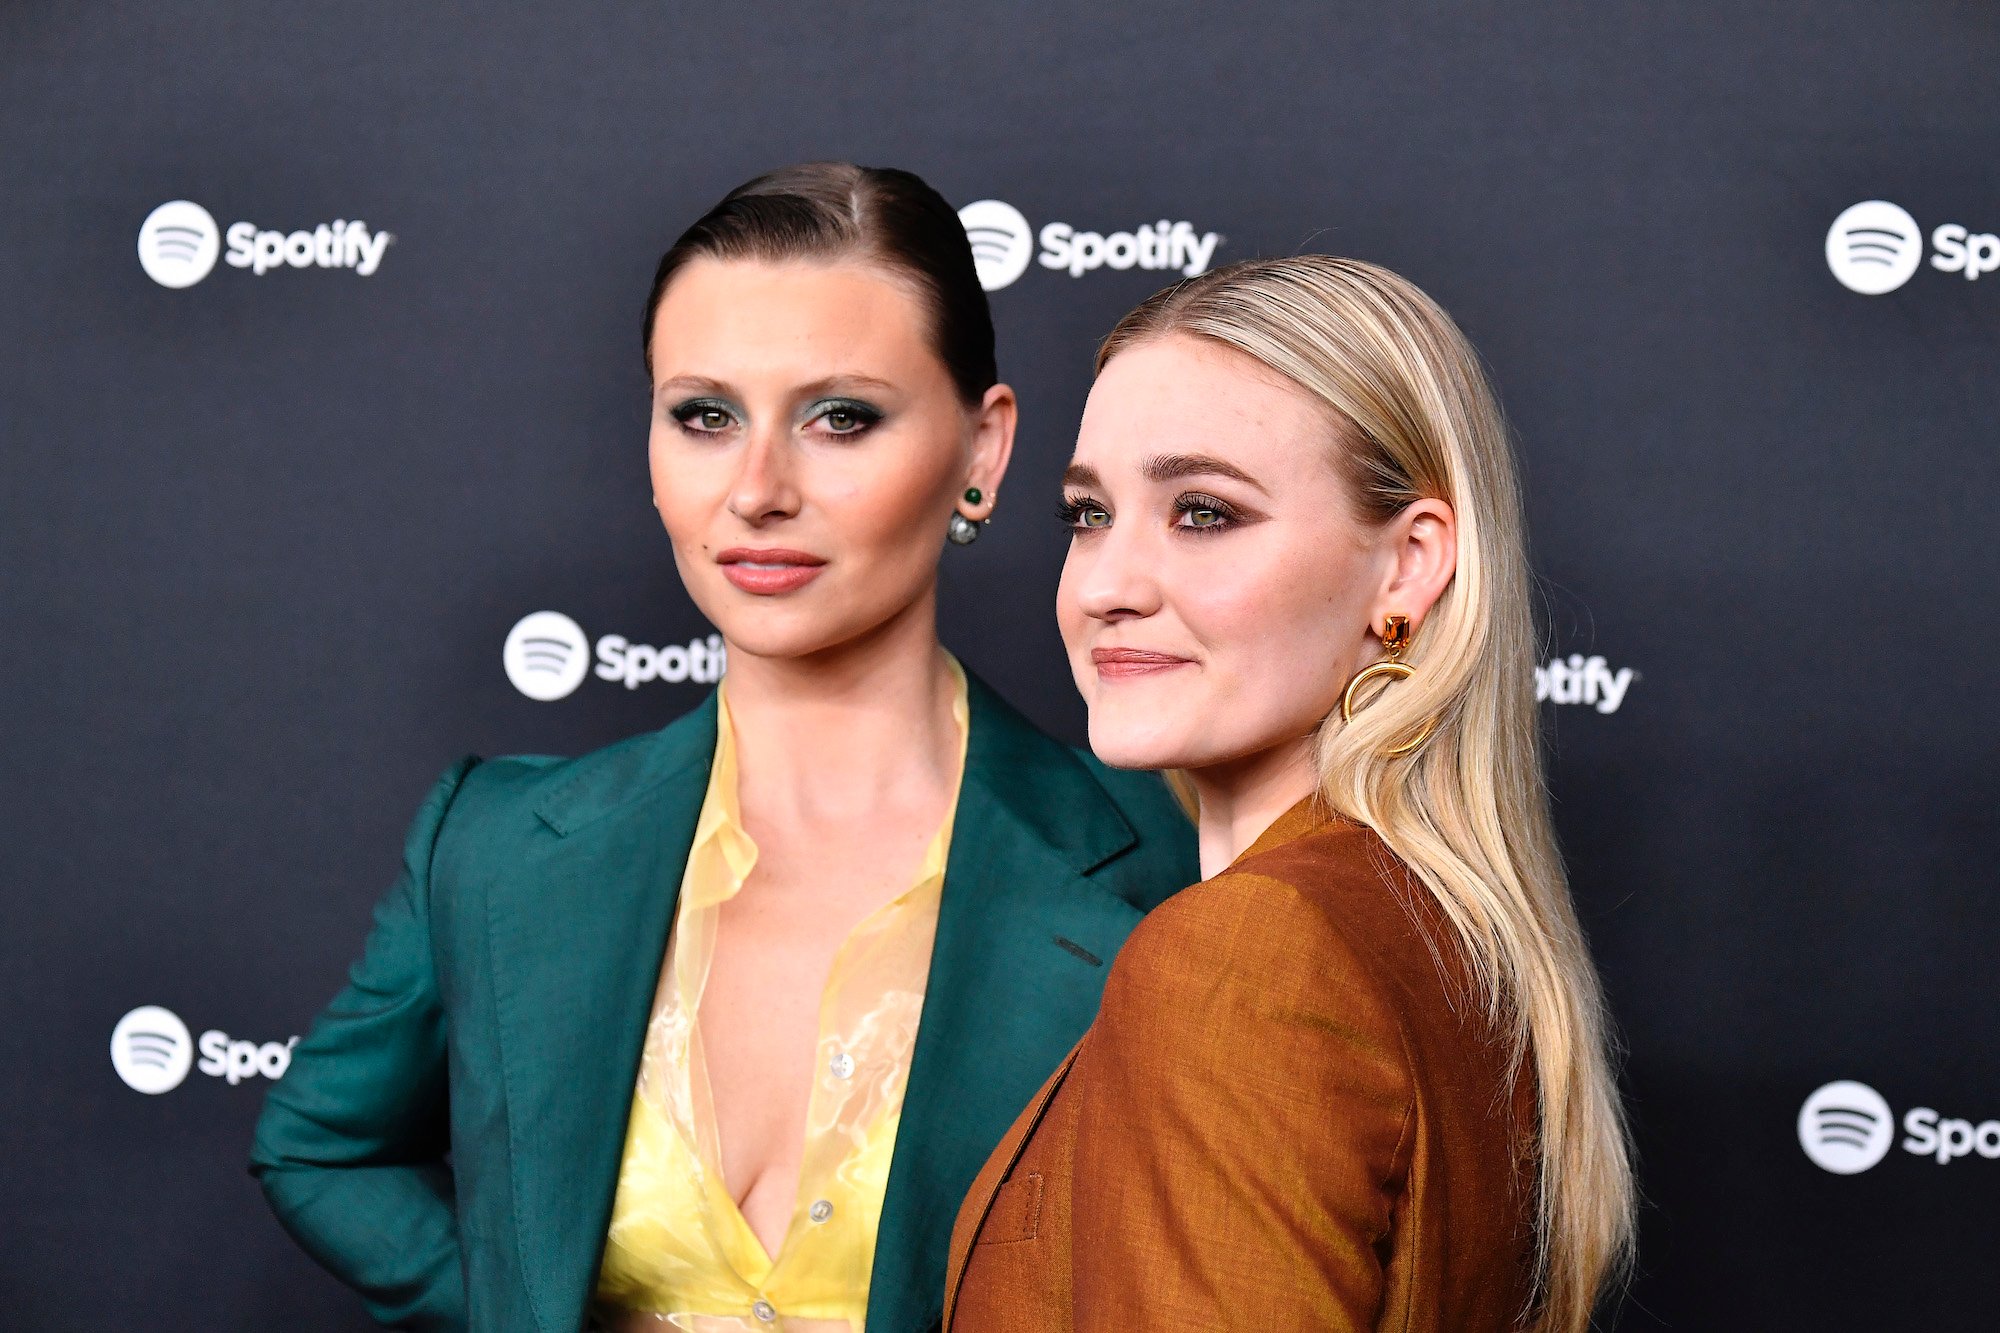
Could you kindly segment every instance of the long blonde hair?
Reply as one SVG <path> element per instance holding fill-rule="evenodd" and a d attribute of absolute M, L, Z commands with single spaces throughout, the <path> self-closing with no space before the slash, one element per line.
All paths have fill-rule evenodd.
<path fill-rule="evenodd" d="M 1165 289 L 1122 320 L 1099 350 L 1097 369 L 1132 344 L 1176 333 L 1242 351 L 1324 403 L 1342 424 L 1335 446 L 1365 520 L 1383 523 L 1419 497 L 1444 500 L 1457 514 L 1457 572 L 1422 622 L 1406 656 L 1416 675 L 1381 691 L 1345 725 L 1336 711 L 1320 727 L 1316 753 L 1321 794 L 1333 809 L 1369 825 L 1427 886 L 1455 930 L 1489 1017 L 1511 1040 L 1514 1060 L 1532 1059 L 1538 1093 L 1537 1292 L 1527 1326 L 1541 1333 L 1587 1330 L 1597 1298 L 1630 1258 L 1634 1193 L 1628 1136 L 1611 1069 L 1602 991 L 1573 908 L 1549 813 L 1531 671 L 1537 649 L 1518 482 L 1505 424 L 1476 354 L 1450 317 L 1412 283 L 1380 267 L 1350 259 L 1307 255 L 1237 263 Z M 1384 757 L 1433 719 L 1436 730 L 1407 758 Z"/>

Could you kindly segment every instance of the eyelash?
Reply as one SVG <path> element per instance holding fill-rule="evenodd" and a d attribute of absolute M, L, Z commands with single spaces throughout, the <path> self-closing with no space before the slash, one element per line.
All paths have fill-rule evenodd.
<path fill-rule="evenodd" d="M 855 419 L 856 424 L 849 430 L 827 430 L 828 434 L 841 437 L 855 437 L 866 433 L 884 419 L 884 413 L 867 403 L 852 399 L 838 398 L 824 400 L 815 404 L 813 414 L 808 421 L 820 421 L 836 413 L 842 413 Z"/>
<path fill-rule="evenodd" d="M 825 434 L 841 438 L 860 436 L 882 421 L 885 414 L 869 404 L 851 399 L 827 399 L 814 404 L 808 422 L 820 421 L 833 414 L 843 414 L 853 418 L 856 424 L 845 430 L 827 429 Z M 694 424 L 701 416 L 713 412 L 730 418 L 730 424 L 736 424 L 736 413 L 728 404 L 712 398 L 688 400 L 671 408 L 669 414 L 686 434 L 698 437 L 721 435 L 729 426 L 707 429 Z"/>
<path fill-rule="evenodd" d="M 706 429 L 691 424 L 698 418 L 710 412 L 720 413 L 734 420 L 734 413 L 726 404 L 714 399 L 692 399 L 677 405 L 670 409 L 669 415 L 687 434 L 698 436 L 719 435 L 726 428 Z"/>
<path fill-rule="evenodd" d="M 1191 532 L 1206 534 L 1222 531 L 1236 526 L 1240 520 L 1240 513 L 1225 502 L 1216 497 L 1199 493 L 1185 493 L 1175 499 L 1175 512 L 1184 515 L 1199 511 L 1213 512 L 1216 516 L 1216 522 L 1200 526 L 1176 524 L 1176 528 Z"/>
<path fill-rule="evenodd" d="M 1108 512 L 1102 504 L 1087 496 L 1065 496 L 1056 509 L 1056 517 L 1064 526 L 1078 532 L 1097 530 L 1084 527 L 1081 523 L 1082 516 L 1087 512 Z"/>
<path fill-rule="evenodd" d="M 1175 530 L 1204 535 L 1229 529 L 1241 522 L 1239 511 L 1216 497 L 1199 493 L 1185 493 L 1175 498 L 1173 506 L 1176 513 L 1183 515 L 1199 511 L 1211 512 L 1216 515 L 1216 522 L 1203 525 L 1175 523 Z M 1099 531 L 1110 525 L 1086 526 L 1080 521 L 1086 513 L 1102 513 L 1109 517 L 1109 507 L 1088 496 L 1065 497 L 1057 509 L 1057 519 L 1076 533 Z"/>

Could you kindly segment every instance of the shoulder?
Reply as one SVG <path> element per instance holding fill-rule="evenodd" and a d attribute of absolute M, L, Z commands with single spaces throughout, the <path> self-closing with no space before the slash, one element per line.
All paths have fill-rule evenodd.
<path fill-rule="evenodd" d="M 1212 1021 L 1224 1015 L 1314 1024 L 1332 1023 L 1393 1047 L 1404 1047 L 1412 1008 L 1455 1008 L 1456 969 L 1449 967 L 1449 935 L 1424 889 L 1371 830 L 1348 821 L 1338 821 L 1233 864 L 1229 869 L 1173 895 L 1135 928 L 1107 981 L 1105 1008 L 1126 1007 L 1134 1016 L 1198 1008 Z"/>
<path fill-rule="evenodd" d="M 1118 1087 L 1145 1085 L 1149 1096 L 1226 1110 L 1231 1121 L 1263 1124 L 1261 1132 L 1296 1133 L 1325 1148 L 1329 1121 L 1338 1121 L 1340 1134 L 1376 1145 L 1371 1171 L 1390 1172 L 1421 1077 L 1397 989 L 1385 981 L 1366 944 L 1296 883 L 1241 864 L 1172 896 L 1137 924 L 1112 966 L 1088 1043 L 1091 1069 Z"/>
<path fill-rule="evenodd" d="M 1105 1009 L 1126 1008 L 1135 1016 L 1199 1006 L 1208 1022 L 1224 1014 L 1305 1017 L 1345 1010 L 1352 1019 L 1366 1015 L 1374 1027 L 1395 1027 L 1393 1007 L 1363 944 L 1293 882 L 1250 869 L 1234 868 L 1173 894 L 1135 927 L 1106 982 Z"/>
<path fill-rule="evenodd" d="M 712 693 L 702 704 L 663 728 L 630 736 L 576 756 L 513 754 L 491 757 L 465 756 L 446 771 L 432 794 L 440 836 L 455 844 L 513 848 L 523 837 L 567 834 L 673 780 L 693 780 L 705 774 L 714 752 L 715 714 Z"/>
<path fill-rule="evenodd" d="M 1369 1105 L 1429 1104 L 1442 1123 L 1477 1125 L 1492 1116 L 1496 1088 L 1508 1088 L 1514 1078 L 1510 1039 L 1482 1003 L 1456 931 L 1429 890 L 1371 829 L 1338 820 L 1241 860 L 1223 873 L 1176 895 L 1137 924 L 1108 976 L 1099 1021 L 1110 1047 L 1151 1068 L 1177 1067 L 1190 1049 L 1212 1051 L 1217 1077 L 1262 1084 L 1288 1081 L 1319 1089 L 1366 1087 Z"/>

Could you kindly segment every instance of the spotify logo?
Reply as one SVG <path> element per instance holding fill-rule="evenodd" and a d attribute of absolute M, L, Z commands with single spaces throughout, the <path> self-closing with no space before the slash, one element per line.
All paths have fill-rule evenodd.
<path fill-rule="evenodd" d="M 539 611 L 523 617 L 508 634 L 503 649 L 503 664 L 510 682 L 525 696 L 543 702 L 558 700 L 574 692 L 590 668 L 590 651 L 584 632 L 577 622 L 558 611 Z"/>
<path fill-rule="evenodd" d="M 1808 1097 L 1799 1114 L 1796 1133 L 1808 1158 L 1826 1171 L 1842 1175 L 1858 1174 L 1878 1164 L 1888 1152 L 1894 1136 L 1894 1117 L 1886 1101 L 1869 1085 L 1850 1080 L 1839 1080 L 1820 1087 Z"/>
<path fill-rule="evenodd" d="M 114 1027 L 110 1045 L 111 1062 L 116 1073 L 127 1086 L 146 1095 L 158 1095 L 175 1089 L 186 1079 L 193 1061 L 194 1047 L 188 1028 L 177 1015 L 161 1007 L 149 1005 L 130 1010 Z"/>
<path fill-rule="evenodd" d="M 1039 264 L 1077 279 L 1099 270 L 1175 270 L 1189 278 L 1207 271 L 1222 237 L 1218 233 L 1201 231 L 1188 221 L 1160 220 L 1106 233 L 1056 221 L 1043 225 L 1037 234 L 1019 210 L 1001 200 L 985 199 L 967 205 L 959 211 L 982 287 L 989 292 L 1011 285 L 1024 274 L 1039 242 Z"/>
<path fill-rule="evenodd" d="M 249 270 L 257 278 L 284 269 L 342 269 L 367 278 L 379 270 L 393 234 L 371 228 L 365 221 L 342 219 L 290 231 L 260 227 L 251 221 L 237 221 L 222 230 L 209 210 L 189 201 L 178 199 L 155 208 L 140 227 L 138 254 L 143 270 L 158 283 L 169 288 L 186 288 L 199 282 L 213 270 L 219 256 L 230 267 Z"/>
<path fill-rule="evenodd" d="M 1921 234 L 1914 218 L 1897 204 L 1874 199 L 1848 207 L 1834 220 L 1825 240 L 1826 261 L 1835 277 L 1850 290 L 1867 295 L 1884 294 L 1904 286 L 1920 266 L 1923 248 Z"/>
<path fill-rule="evenodd" d="M 1026 271 L 1034 248 L 1031 230 L 1025 217 L 1011 205 L 999 200 L 987 199 L 966 205 L 958 215 L 971 247 L 979 280 L 984 291 L 993 291 L 1009 286 Z"/>
<path fill-rule="evenodd" d="M 599 636 L 592 647 L 578 622 L 557 611 L 538 611 L 522 618 L 510 631 L 503 648 L 503 664 L 510 682 L 525 696 L 544 703 L 569 697 L 592 671 L 599 679 L 621 682 L 628 691 L 650 682 L 713 684 L 720 680 L 727 663 L 727 648 L 719 634 L 712 633 L 685 643 L 656 646 L 613 633 Z"/>
<path fill-rule="evenodd" d="M 163 1007 L 148 1005 L 130 1011 L 114 1027 L 110 1050 L 114 1070 L 127 1086 L 149 1096 L 173 1091 L 187 1079 L 191 1067 L 204 1075 L 224 1079 L 232 1087 L 252 1078 L 281 1079 L 290 1065 L 292 1049 L 300 1038 L 260 1043 L 235 1039 L 222 1030 L 208 1029 L 195 1041 L 181 1018 Z M 197 1047 L 202 1058 L 194 1060 Z"/>
<path fill-rule="evenodd" d="M 162 286 L 175 289 L 189 287 L 205 278 L 213 268 L 219 254 L 221 234 L 214 218 L 204 207 L 186 200 L 174 200 L 156 207 L 143 222 L 138 236 L 138 256 L 145 273 Z"/>
<path fill-rule="evenodd" d="M 1869 1086 L 1849 1079 L 1824 1085 L 1811 1094 L 1800 1111 L 1797 1123 L 1798 1138 L 1810 1161 L 1830 1172 L 1843 1175 L 1859 1174 L 1879 1164 L 1891 1148 L 1895 1126 L 1893 1115 L 1884 1098 Z M 2000 1118 L 1981 1121 L 1946 1115 L 1929 1106 L 1914 1106 L 1901 1117 L 1903 1151 L 1942 1167 L 1973 1155 L 1991 1161 L 2000 1160 Z"/>

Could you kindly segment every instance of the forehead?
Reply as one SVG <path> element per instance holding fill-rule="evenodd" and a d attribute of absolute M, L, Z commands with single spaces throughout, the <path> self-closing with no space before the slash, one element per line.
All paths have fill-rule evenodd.
<path fill-rule="evenodd" d="M 926 310 L 910 285 L 882 267 L 860 261 L 726 260 L 705 257 L 690 262 L 673 277 L 658 309 L 651 350 L 656 380 L 679 374 L 698 374 L 721 379 L 819 377 L 845 369 L 883 373 L 934 358 L 928 345 Z"/>
<path fill-rule="evenodd" d="M 1146 458 L 1166 453 L 1202 453 L 1222 458 L 1262 478 L 1278 481 L 1307 472 L 1324 473 L 1331 458 L 1337 431 L 1330 411 L 1300 388 L 1246 354 L 1223 345 L 1185 335 L 1170 335 L 1127 348 L 1108 362 L 1091 388 L 1078 438 L 1076 460 L 1106 473 L 1140 466 Z"/>

